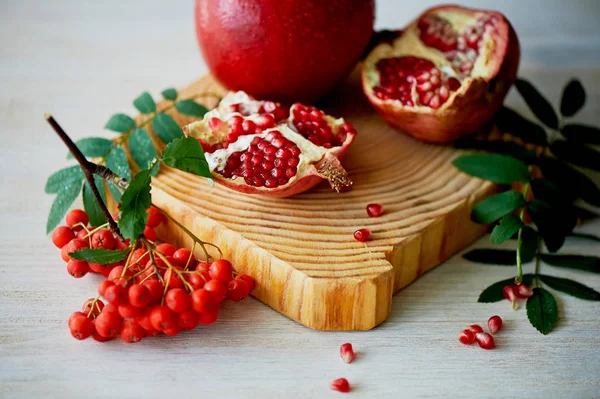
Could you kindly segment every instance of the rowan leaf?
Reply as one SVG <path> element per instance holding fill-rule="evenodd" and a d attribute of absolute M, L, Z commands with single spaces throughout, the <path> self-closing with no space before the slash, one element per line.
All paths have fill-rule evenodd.
<path fill-rule="evenodd" d="M 567 235 L 573 230 L 577 222 L 577 216 L 571 207 L 559 207 L 553 206 L 539 199 L 534 199 L 527 204 L 527 209 L 530 215 L 545 243 L 549 251 L 554 252 L 558 251 L 564 243 Z"/>
<path fill-rule="evenodd" d="M 508 133 L 523 140 L 524 142 L 543 146 L 547 146 L 547 135 L 545 129 L 541 126 L 524 118 L 519 114 L 510 108 L 503 106 L 496 115 L 494 119 L 496 124 L 501 131 Z"/>
<path fill-rule="evenodd" d="M 48 234 L 54 230 L 60 223 L 75 200 L 78 196 L 82 189 L 82 181 L 74 179 L 69 181 L 65 181 L 64 184 L 57 193 L 57 195 L 52 204 L 46 226 L 46 233 Z"/>
<path fill-rule="evenodd" d="M 573 141 L 555 140 L 549 146 L 551 152 L 558 158 L 569 163 L 600 172 L 600 153 L 584 144 L 581 144 Z"/>
<path fill-rule="evenodd" d="M 45 186 L 45 192 L 48 194 L 55 194 L 60 191 L 65 190 L 71 185 L 73 181 L 80 182 L 84 179 L 84 175 L 82 170 L 79 165 L 75 165 L 70 167 L 64 168 L 52 174 L 48 179 Z"/>
<path fill-rule="evenodd" d="M 118 189 L 116 185 L 115 185 L 111 182 L 107 182 L 107 185 L 112 197 L 115 202 L 120 203 L 122 194 L 120 190 Z"/>
<path fill-rule="evenodd" d="M 86 180 L 83 187 L 82 198 L 85 212 L 88 214 L 90 226 L 99 226 L 107 222 L 107 220 L 98 203 L 95 196 L 94 197 L 91 187 Z M 95 185 L 98 190 L 104 204 L 106 204 L 106 196 L 104 183 L 103 179 L 97 176 L 94 176 L 94 181 Z"/>
<path fill-rule="evenodd" d="M 545 98 L 529 81 L 519 78 L 517 78 L 515 82 L 515 86 L 520 94 L 536 117 L 548 127 L 556 130 L 559 126 L 558 118 L 551 104 Z"/>
<path fill-rule="evenodd" d="M 164 99 L 172 101 L 174 101 L 177 99 L 178 93 L 176 89 L 174 88 L 168 88 L 164 90 L 161 93 Z"/>
<path fill-rule="evenodd" d="M 455 148 L 468 149 L 474 149 L 511 156 L 529 164 L 535 163 L 536 159 L 536 155 L 534 151 L 528 149 L 514 142 L 501 140 L 478 140 L 471 137 L 467 137 L 458 140 L 455 144 Z"/>
<path fill-rule="evenodd" d="M 152 129 L 161 140 L 166 144 L 170 144 L 173 140 L 184 137 L 182 129 L 172 117 L 164 113 L 160 113 L 155 116 L 152 122 Z"/>
<path fill-rule="evenodd" d="M 528 182 L 530 177 L 530 173 L 526 165 L 520 160 L 510 156 L 495 154 L 470 154 L 461 156 L 452 161 L 453 165 L 463 172 L 472 176 L 491 181 L 500 184 L 511 184 L 517 181 Z"/>
<path fill-rule="evenodd" d="M 136 125 L 134 120 L 129 116 L 125 114 L 119 113 L 111 116 L 111 117 L 105 126 L 105 129 L 120 133 L 124 133 L 129 131 L 133 129 Z"/>
<path fill-rule="evenodd" d="M 565 163 L 555 159 L 546 157 L 540 158 L 539 163 L 542 173 L 545 178 L 549 179 L 559 187 L 559 189 L 572 192 L 576 196 L 582 199 L 588 203 L 595 206 L 600 206 L 600 190 L 592 180 L 577 170 Z"/>
<path fill-rule="evenodd" d="M 524 225 L 520 218 L 514 214 L 508 214 L 503 216 L 499 224 L 494 227 L 491 234 L 491 240 L 493 244 L 500 244 L 507 240 L 511 238 L 511 236 L 520 230 Z"/>
<path fill-rule="evenodd" d="M 527 301 L 526 307 L 528 318 L 533 327 L 543 334 L 545 335 L 550 332 L 557 321 L 558 317 L 558 310 L 556 302 L 552 294 L 543 288 L 534 288 L 532 296 Z"/>
<path fill-rule="evenodd" d="M 104 138 L 94 137 L 89 137 L 78 140 L 75 144 L 83 154 L 85 156 L 89 158 L 100 157 L 106 155 L 113 146 L 113 142 L 109 140 Z M 74 159 L 73 155 L 69 152 L 67 155 L 67 159 Z"/>
<path fill-rule="evenodd" d="M 580 299 L 595 301 L 600 301 L 600 293 L 591 288 L 584 285 L 573 280 L 545 275 L 537 275 L 549 287 L 567 294 Z"/>
<path fill-rule="evenodd" d="M 128 180 L 132 179 L 131 178 L 131 171 L 129 165 L 127 156 L 124 150 L 120 147 L 115 147 L 108 155 L 106 158 L 106 166 L 113 172 L 119 176 Z"/>
<path fill-rule="evenodd" d="M 154 100 L 148 92 L 144 92 L 133 101 L 133 103 L 136 109 L 143 114 L 150 114 L 156 112 L 156 105 Z"/>
<path fill-rule="evenodd" d="M 143 233 L 148 217 L 147 210 L 151 205 L 150 183 L 151 179 L 151 172 L 148 168 L 137 173 L 131 181 L 128 187 L 122 195 L 121 200 L 121 212 L 118 222 L 120 230 L 123 236 L 134 241 Z"/>
<path fill-rule="evenodd" d="M 201 146 L 195 138 L 191 137 L 184 137 L 186 138 L 177 139 L 169 144 L 162 153 L 162 162 L 169 166 L 204 177 L 212 178 L 208 163 L 205 158 L 203 150 Z"/>
<path fill-rule="evenodd" d="M 140 169 L 147 169 L 152 161 L 158 158 L 158 155 L 154 146 L 147 132 L 144 128 L 138 128 L 132 132 L 129 138 L 128 145 L 133 158 Z M 152 176 L 156 176 L 159 170 L 158 167 L 152 169 Z"/>
<path fill-rule="evenodd" d="M 586 99 L 586 93 L 581 83 L 578 79 L 571 79 L 567 84 L 563 90 L 561 101 L 560 110 L 561 114 L 566 117 L 570 117 L 574 115 L 582 108 L 585 103 Z"/>
<path fill-rule="evenodd" d="M 508 190 L 508 191 L 493 195 L 481 201 L 474 206 L 471 215 L 471 219 L 475 222 L 481 224 L 488 224 L 496 221 L 511 212 L 524 206 L 525 206 L 526 202 L 521 193 L 514 190 Z"/>
<path fill-rule="evenodd" d="M 175 107 L 178 112 L 185 115 L 202 118 L 209 110 L 202 105 L 192 100 L 181 100 L 175 103 Z"/>
<path fill-rule="evenodd" d="M 130 250 L 107 250 L 103 248 L 85 248 L 68 254 L 75 259 L 80 260 L 84 260 L 88 262 L 93 263 L 104 265 L 119 262 L 127 258 L 129 254 Z"/>

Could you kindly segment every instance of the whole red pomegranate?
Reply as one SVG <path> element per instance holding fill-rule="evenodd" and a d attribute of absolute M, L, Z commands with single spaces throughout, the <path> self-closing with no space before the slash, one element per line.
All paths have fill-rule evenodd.
<path fill-rule="evenodd" d="M 509 89 L 516 77 L 520 55 L 518 38 L 508 20 L 499 12 L 472 9 L 449 5 L 428 9 L 407 27 L 390 43 L 381 43 L 372 50 L 363 64 L 362 75 L 363 90 L 371 103 L 387 122 L 405 132 L 423 141 L 442 143 L 453 141 L 464 135 L 478 131 L 486 126 L 500 107 Z"/>
<path fill-rule="evenodd" d="M 196 34 L 205 61 L 212 74 L 229 90 L 242 90 L 258 98 L 292 102 L 311 102 L 325 94 L 345 78 L 359 59 L 372 34 L 374 18 L 374 0 L 196 0 L 195 10 Z"/>
<path fill-rule="evenodd" d="M 184 127 L 184 131 L 188 136 L 195 137 L 203 147 L 210 170 L 215 180 L 237 191 L 252 194 L 263 194 L 276 197 L 287 197 L 306 191 L 325 179 L 329 181 L 332 188 L 339 192 L 349 187 L 352 183 L 339 161 L 357 134 L 351 124 L 341 119 L 336 119 L 313 107 L 296 103 L 289 108 L 275 102 L 255 100 L 242 91 L 226 95 L 216 108 L 206 114 L 203 119 Z"/>

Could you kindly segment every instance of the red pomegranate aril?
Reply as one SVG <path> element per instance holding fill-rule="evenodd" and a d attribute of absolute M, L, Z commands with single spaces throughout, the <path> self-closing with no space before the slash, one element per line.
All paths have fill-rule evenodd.
<path fill-rule="evenodd" d="M 476 338 L 475 334 L 472 330 L 466 329 L 464 330 L 463 330 L 459 336 L 459 342 L 460 342 L 465 345 L 470 345 L 474 343 Z"/>
<path fill-rule="evenodd" d="M 351 343 L 347 343 L 340 345 L 340 355 L 343 361 L 348 364 L 353 362 L 356 356 Z"/>
<path fill-rule="evenodd" d="M 366 211 L 369 217 L 377 217 L 383 214 L 383 206 L 380 204 L 373 203 L 375 204 L 368 204 L 366 207 Z"/>
<path fill-rule="evenodd" d="M 223 126 L 223 121 L 220 119 L 216 117 L 211 117 L 208 122 L 208 124 L 211 129 L 216 131 L 221 129 Z"/>
<path fill-rule="evenodd" d="M 504 297 L 511 302 L 513 309 L 515 309 L 515 305 L 517 298 L 517 290 L 516 286 L 512 285 L 507 285 L 502 288 L 503 295 Z"/>
<path fill-rule="evenodd" d="M 341 392 L 346 393 L 350 391 L 350 386 L 348 380 L 345 378 L 340 378 L 335 380 L 330 383 L 330 388 L 337 391 Z"/>
<path fill-rule="evenodd" d="M 262 114 L 257 117 L 254 121 L 256 125 L 256 127 L 260 130 L 265 130 L 274 127 L 276 122 L 274 117 L 272 114 L 266 113 L 267 114 Z"/>
<path fill-rule="evenodd" d="M 523 283 L 519 284 L 521 285 L 516 286 L 514 290 L 517 297 L 523 299 L 530 298 L 533 294 L 533 289 L 529 286 Z"/>
<path fill-rule="evenodd" d="M 484 331 L 482 327 L 480 325 L 476 324 L 471 324 L 467 329 L 474 333 L 480 333 Z"/>
<path fill-rule="evenodd" d="M 487 350 L 496 348 L 495 347 L 495 343 L 493 338 L 493 336 L 486 332 L 476 333 L 476 340 L 480 347 Z"/>
<path fill-rule="evenodd" d="M 369 240 L 371 236 L 371 232 L 369 229 L 363 228 L 362 229 L 356 230 L 354 233 L 354 237 L 357 241 L 361 242 L 365 242 Z"/>
<path fill-rule="evenodd" d="M 488 328 L 491 334 L 495 334 L 496 333 L 502 328 L 503 322 L 500 316 L 495 315 L 495 316 L 490 317 L 488 320 Z"/>

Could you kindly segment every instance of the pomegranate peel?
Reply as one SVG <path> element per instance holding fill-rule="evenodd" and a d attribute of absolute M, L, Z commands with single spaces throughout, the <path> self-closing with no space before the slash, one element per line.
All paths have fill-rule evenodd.
<path fill-rule="evenodd" d="M 212 174 L 215 180 L 237 191 L 253 194 L 263 194 L 276 197 L 287 197 L 306 191 L 325 179 L 329 181 L 332 188 L 339 192 L 353 184 L 339 161 L 354 139 L 356 132 L 349 123 L 332 117 L 313 107 L 295 104 L 288 110 L 280 104 L 268 101 L 258 101 L 242 92 L 228 94 L 215 109 L 207 113 L 202 120 L 184 127 L 185 134 L 196 138 L 202 145 Z"/>
<path fill-rule="evenodd" d="M 516 76 L 520 55 L 519 41 L 511 25 L 501 13 L 453 6 L 439 6 L 426 11 L 401 32 L 393 42 L 382 42 L 373 49 L 364 61 L 361 75 L 364 93 L 380 115 L 391 125 L 423 141 L 442 143 L 453 141 L 464 135 L 479 131 L 488 125 L 501 105 Z"/>

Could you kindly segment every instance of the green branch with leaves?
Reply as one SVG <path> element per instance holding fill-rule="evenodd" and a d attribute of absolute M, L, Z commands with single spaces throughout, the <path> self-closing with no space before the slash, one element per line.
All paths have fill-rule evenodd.
<path fill-rule="evenodd" d="M 600 153 L 589 145 L 600 144 L 600 129 L 568 121 L 585 105 L 586 95 L 582 84 L 574 79 L 567 83 L 563 91 L 560 108 L 561 119 L 551 105 L 531 83 L 523 79 L 517 79 L 515 86 L 533 113 L 544 126 L 527 119 L 505 106 L 496 117 L 496 126 L 529 146 L 524 146 L 514 141 L 467 138 L 458 142 L 456 147 L 481 150 L 487 152 L 462 155 L 453 161 L 455 167 L 467 174 L 502 185 L 512 185 L 513 189 L 486 198 L 474 206 L 471 217 L 474 222 L 482 224 L 494 224 L 490 240 L 494 245 L 516 239 L 516 249 L 475 249 L 463 255 L 466 260 L 491 265 L 516 266 L 516 277 L 498 282 L 485 289 L 479 297 L 478 302 L 496 302 L 504 299 L 502 290 L 506 285 L 523 283 L 534 287 L 532 296 L 528 298 L 526 307 L 529 321 L 542 335 L 550 332 L 557 320 L 558 307 L 552 294 L 544 286 L 584 300 L 600 301 L 600 293 L 591 288 L 572 280 L 540 274 L 541 263 L 557 267 L 596 273 L 600 273 L 600 258 L 594 256 L 554 254 L 562 248 L 567 237 L 600 241 L 600 237 L 572 232 L 580 218 L 592 214 L 574 203 L 579 200 L 596 207 L 600 206 L 600 188 L 577 167 L 600 172 Z M 523 265 L 534 260 L 534 273 L 523 274 Z M 527 224 L 526 216 L 530 217 L 535 227 Z M 544 253 L 542 242 L 549 253 Z"/>

